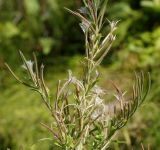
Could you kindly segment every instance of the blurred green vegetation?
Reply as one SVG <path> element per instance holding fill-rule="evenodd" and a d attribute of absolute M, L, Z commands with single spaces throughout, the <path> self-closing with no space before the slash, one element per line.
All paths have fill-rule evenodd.
<path fill-rule="evenodd" d="M 22 50 L 27 57 L 32 57 L 32 52 L 35 51 L 40 62 L 44 62 L 46 66 L 46 74 L 47 82 L 54 94 L 58 79 L 65 78 L 65 73 L 68 69 L 72 69 L 77 75 L 81 68 L 79 65 L 84 50 L 83 35 L 78 25 L 78 20 L 63 9 L 66 7 L 73 9 L 78 9 L 82 4 L 81 0 L 71 0 L 67 1 L 63 0 L 0 0 L 0 150 L 6 150 L 7 148 L 16 149 L 22 145 L 26 149 L 37 149 L 42 150 L 47 149 L 51 149 L 52 145 L 52 141 L 43 139 L 51 137 L 48 133 L 40 124 L 40 122 L 48 122 L 50 121 L 47 113 L 37 95 L 27 90 L 22 86 L 17 84 L 8 74 L 3 64 L 6 60 L 15 70 L 19 76 L 24 76 L 20 72 L 20 68 L 18 50 Z M 120 80 L 119 84 L 123 84 L 126 89 L 129 84 L 126 78 L 135 71 L 143 70 L 151 73 L 152 85 L 148 100 L 131 121 L 128 126 L 120 132 L 120 137 L 124 143 L 122 144 L 114 143 L 112 149 L 119 150 L 118 146 L 122 149 L 140 149 L 141 141 L 145 146 L 150 145 L 151 149 L 158 150 L 160 146 L 160 136 L 159 132 L 160 126 L 160 118 L 159 120 L 160 108 L 160 60 L 160 0 L 118 0 L 108 2 L 108 11 L 106 15 L 109 20 L 120 20 L 117 32 L 117 39 L 109 55 L 105 60 L 101 69 L 102 73 L 102 85 L 107 88 L 107 82 L 106 78 Z"/>

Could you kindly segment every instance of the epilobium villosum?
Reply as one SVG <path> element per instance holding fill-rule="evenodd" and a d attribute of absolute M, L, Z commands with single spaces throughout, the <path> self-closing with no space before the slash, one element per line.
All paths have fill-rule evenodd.
<path fill-rule="evenodd" d="M 22 52 L 20 52 L 20 56 L 23 62 L 23 67 L 28 75 L 30 82 L 25 82 L 15 75 L 15 74 L 7 64 L 6 65 L 11 73 L 17 81 L 26 86 L 39 93 L 50 114 L 54 121 L 51 125 L 42 124 L 53 136 L 55 146 L 56 145 L 63 150 L 103 150 L 107 149 L 112 141 L 113 137 L 118 130 L 125 126 L 128 121 L 132 116 L 140 105 L 142 104 L 146 97 L 150 86 L 150 79 L 148 74 L 147 76 L 146 83 L 145 81 L 143 72 L 135 75 L 135 81 L 131 95 L 131 100 L 127 101 L 125 99 L 125 92 L 123 92 L 116 86 L 114 86 L 116 90 L 115 99 L 116 103 L 106 103 L 104 97 L 106 93 L 98 84 L 99 74 L 97 68 L 107 54 L 116 38 L 114 34 L 118 21 L 111 21 L 104 19 L 107 0 L 83 0 L 84 6 L 77 11 L 73 11 L 67 8 L 65 9 L 76 16 L 81 20 L 80 27 L 81 27 L 85 37 L 85 50 L 86 54 L 82 62 L 83 70 L 83 74 L 81 79 L 79 79 L 73 75 L 70 70 L 69 73 L 68 78 L 64 81 L 59 80 L 57 87 L 56 97 L 52 99 L 50 92 L 45 83 L 43 75 L 44 66 L 38 67 L 36 56 L 34 54 L 34 61 L 27 61 Z M 109 29 L 108 34 L 104 33 L 104 27 L 107 21 Z M 144 87 L 145 84 L 147 88 Z M 50 100 L 54 99 L 54 101 Z"/>

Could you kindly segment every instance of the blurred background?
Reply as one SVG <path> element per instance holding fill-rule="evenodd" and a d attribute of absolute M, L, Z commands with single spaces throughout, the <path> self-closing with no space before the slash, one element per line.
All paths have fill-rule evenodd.
<path fill-rule="evenodd" d="M 7 62 L 15 71 L 18 76 L 25 78 L 21 68 L 22 64 L 19 57 L 18 50 L 22 50 L 28 59 L 32 59 L 32 52 L 35 51 L 39 61 L 45 63 L 45 75 L 48 85 L 51 89 L 51 92 L 55 93 L 58 79 L 64 79 L 67 74 L 67 69 L 72 69 L 75 75 L 81 71 L 80 61 L 84 54 L 84 37 L 82 32 L 78 25 L 79 21 L 73 16 L 64 10 L 64 6 L 74 10 L 78 9 L 82 4 L 81 0 L 0 0 L 0 150 L 5 150 L 8 148 L 15 150 L 22 146 L 26 149 L 38 150 L 51 149 L 51 143 L 50 139 L 44 140 L 46 138 L 52 138 L 48 131 L 41 126 L 39 122 L 49 123 L 50 119 L 46 110 L 42 104 L 38 95 L 32 92 L 16 82 L 7 71 L 4 66 L 4 62 Z M 109 54 L 105 59 L 100 69 L 102 73 L 102 78 L 101 82 L 102 86 L 107 88 L 108 84 L 108 79 L 112 79 L 123 85 L 126 89 L 129 84 L 129 78 L 137 71 L 142 70 L 151 73 L 152 85 L 151 90 L 145 103 L 134 116 L 128 125 L 124 129 L 120 131 L 119 137 L 120 141 L 113 144 L 112 149 L 118 150 L 120 149 L 129 150 L 133 148 L 136 150 L 140 148 L 140 143 L 143 143 L 146 148 L 149 144 L 151 149 L 158 150 L 160 146 L 160 108 L 160 21 L 160 0 L 110 0 L 108 4 L 106 15 L 109 20 L 120 20 L 117 32 L 117 39 L 112 49 Z"/>

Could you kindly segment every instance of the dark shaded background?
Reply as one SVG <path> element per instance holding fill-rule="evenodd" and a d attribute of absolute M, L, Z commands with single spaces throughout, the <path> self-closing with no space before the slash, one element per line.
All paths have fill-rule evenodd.
<path fill-rule="evenodd" d="M 46 130 L 40 126 L 40 122 L 49 122 L 50 120 L 46 111 L 37 95 L 31 92 L 15 82 L 6 70 L 4 66 L 4 62 L 8 62 L 18 75 L 25 79 L 24 74 L 20 71 L 22 65 L 18 54 L 18 50 L 22 50 L 28 58 L 32 58 L 32 51 L 36 52 L 39 62 L 44 62 L 46 68 L 45 73 L 48 85 L 54 93 L 58 79 L 65 78 L 68 69 L 72 69 L 75 74 L 79 72 L 81 68 L 79 63 L 84 53 L 84 45 L 83 34 L 79 27 L 79 21 L 73 16 L 64 10 L 64 6 L 74 10 L 78 9 L 82 4 L 81 0 L 0 0 L 0 150 L 6 150 L 7 148 L 16 149 L 22 145 L 26 149 L 50 149 L 52 141 L 43 139 L 50 137 Z M 121 131 L 119 136 L 123 144 L 114 143 L 112 148 L 117 150 L 122 149 L 140 149 L 141 141 L 145 146 L 150 145 L 151 149 L 158 150 L 160 146 L 160 136 L 159 132 L 160 126 L 159 111 L 160 103 L 160 42 L 160 0 L 110 0 L 107 7 L 106 17 L 111 20 L 120 20 L 117 32 L 117 39 L 111 51 L 104 61 L 101 69 L 102 73 L 102 85 L 107 87 L 107 78 L 115 78 L 127 88 L 129 84 L 126 78 L 135 71 L 143 70 L 151 73 L 152 85 L 148 98 L 144 106 L 137 112 L 135 116 L 130 122 L 128 126 Z"/>

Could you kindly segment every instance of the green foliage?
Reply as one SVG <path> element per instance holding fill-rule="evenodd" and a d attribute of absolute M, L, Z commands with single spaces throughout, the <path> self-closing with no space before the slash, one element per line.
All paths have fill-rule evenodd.
<path fill-rule="evenodd" d="M 29 53 L 33 51 L 36 51 L 40 53 L 40 55 L 47 55 L 52 52 L 55 55 L 61 55 L 64 51 L 67 55 L 71 55 L 80 51 L 82 48 L 77 41 L 81 41 L 81 36 L 77 35 L 77 31 L 70 30 L 75 22 L 76 20 L 68 17 L 69 15 L 68 13 L 64 13 L 64 6 L 71 7 L 74 5 L 76 5 L 74 1 L 69 1 L 53 0 L 55 1 L 49 0 L 26 0 L 22 1 L 18 0 L 9 1 L 1 0 L 0 21 L 0 55 L 6 59 L 7 58 L 12 61 L 16 58 L 15 55 L 16 51 L 21 49 Z M 70 40 L 74 34 L 74 41 Z M 10 54 L 8 57 L 8 52 Z M 67 18 L 67 22 L 65 21 Z"/>
<path fill-rule="evenodd" d="M 122 62 L 123 65 L 131 65 L 129 66 L 133 68 L 134 66 L 137 67 L 141 68 L 154 67 L 159 66 L 160 54 L 159 56 L 160 48 L 160 37 L 159 39 L 160 33 L 160 29 L 158 28 L 151 32 L 144 32 L 140 34 L 136 37 L 136 40 L 134 37 L 130 37 L 128 40 L 127 46 L 126 44 L 125 47 L 124 51 L 120 51 L 119 53 L 119 57 Z M 132 64 L 125 64 L 126 59 L 130 59 L 128 58 L 132 59 L 133 58 L 135 60 L 129 62 Z M 125 54 L 124 56 L 124 52 L 125 50 Z"/>
<path fill-rule="evenodd" d="M 47 131 L 44 131 L 38 123 L 42 120 L 48 121 L 48 119 L 44 108 L 40 109 L 38 108 L 41 107 L 41 103 L 37 100 L 38 98 L 37 96 L 33 94 L 29 94 L 29 92 L 23 90 L 25 89 L 21 86 L 14 85 L 16 86 L 11 86 L 9 90 L 6 90 L 0 94 L 0 105 L 4 107 L 0 107 L 1 120 L 0 123 L 1 124 L 0 129 L 0 150 L 4 150 L 8 148 L 14 149 L 18 149 L 22 144 L 25 149 L 28 149 L 29 146 L 32 149 L 38 148 L 38 147 L 42 149 L 47 148 L 50 143 L 46 141 L 47 142 L 40 142 L 40 139 L 43 138 L 47 137 L 50 135 L 44 133 Z M 19 103 L 22 99 L 24 100 L 23 103 Z M 6 109 L 7 110 L 7 114 L 9 115 L 6 115 Z M 32 125 L 30 124 L 32 121 Z M 19 91 L 18 93 L 16 92 Z"/>
<path fill-rule="evenodd" d="M 141 2 L 141 6 L 145 7 L 146 8 L 156 12 L 156 13 L 160 13 L 160 0 L 150 0 L 152 1 L 146 0 L 142 0 Z"/>

